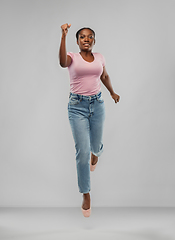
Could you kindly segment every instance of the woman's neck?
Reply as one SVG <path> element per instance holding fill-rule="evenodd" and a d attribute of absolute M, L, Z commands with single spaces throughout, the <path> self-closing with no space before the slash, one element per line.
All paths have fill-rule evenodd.
<path fill-rule="evenodd" d="M 93 56 L 92 52 L 90 51 L 80 51 L 82 52 L 78 52 L 83 56 L 85 57 L 89 57 Z"/>

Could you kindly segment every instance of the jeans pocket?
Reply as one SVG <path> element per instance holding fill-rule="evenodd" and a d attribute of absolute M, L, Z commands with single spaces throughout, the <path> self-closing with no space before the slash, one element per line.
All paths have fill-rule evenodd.
<path fill-rule="evenodd" d="M 75 105 L 79 103 L 80 102 L 80 98 L 79 100 L 77 96 L 70 96 L 69 99 L 69 105 Z"/>
<path fill-rule="evenodd" d="M 101 96 L 97 98 L 98 102 L 103 103 L 104 101 L 103 96 L 102 98 L 102 94 Z"/>

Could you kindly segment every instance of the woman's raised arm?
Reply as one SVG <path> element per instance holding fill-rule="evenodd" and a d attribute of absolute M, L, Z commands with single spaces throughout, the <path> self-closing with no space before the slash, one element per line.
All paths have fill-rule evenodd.
<path fill-rule="evenodd" d="M 71 63 L 72 60 L 71 57 L 67 55 L 66 46 L 66 36 L 68 32 L 68 28 L 70 28 L 71 24 L 67 25 L 69 24 L 63 24 L 61 27 L 62 31 L 62 35 L 61 40 L 59 52 L 59 60 L 61 67 L 66 68 L 64 67 L 68 67 Z"/>

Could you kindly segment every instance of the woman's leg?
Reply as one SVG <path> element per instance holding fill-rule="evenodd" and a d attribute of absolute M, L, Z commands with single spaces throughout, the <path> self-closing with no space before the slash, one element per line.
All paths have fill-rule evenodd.
<path fill-rule="evenodd" d="M 68 107 L 69 120 L 74 140 L 75 144 L 76 154 L 76 161 L 77 173 L 79 192 L 82 193 L 87 193 L 91 190 L 90 181 L 90 140 L 89 125 L 89 121 L 87 117 L 80 113 L 80 106 L 78 106 L 79 110 L 78 112 L 76 106 L 76 105 L 69 108 Z"/>
<path fill-rule="evenodd" d="M 90 139 L 92 156 L 91 157 L 92 164 L 95 164 L 98 160 L 97 156 L 98 157 L 102 154 L 103 150 L 103 130 L 105 118 L 105 108 L 104 101 L 100 100 L 102 101 L 95 100 L 94 105 L 94 110 L 92 115 L 90 118 Z"/>

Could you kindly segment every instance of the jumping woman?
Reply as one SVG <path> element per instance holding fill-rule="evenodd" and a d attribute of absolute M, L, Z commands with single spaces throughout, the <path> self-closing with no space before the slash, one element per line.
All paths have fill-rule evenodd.
<path fill-rule="evenodd" d="M 99 158 L 103 151 L 103 129 L 105 117 L 105 107 L 101 89 L 101 81 L 108 90 L 115 103 L 119 102 L 120 96 L 114 92 L 110 79 L 105 67 L 105 59 L 103 55 L 97 52 L 91 52 L 95 43 L 95 33 L 91 28 L 85 27 L 78 30 L 76 34 L 76 38 L 80 51 L 81 52 L 75 53 L 66 51 L 66 37 L 71 24 L 64 24 L 61 26 L 62 34 L 59 52 L 59 61 L 62 68 L 68 68 L 70 79 L 70 90 L 68 106 L 68 116 L 74 140 L 76 152 L 76 164 L 79 192 L 83 194 L 83 201 L 81 209 L 84 216 L 89 217 L 91 213 L 90 194 L 91 187 L 90 182 L 90 171 L 94 171 Z"/>

